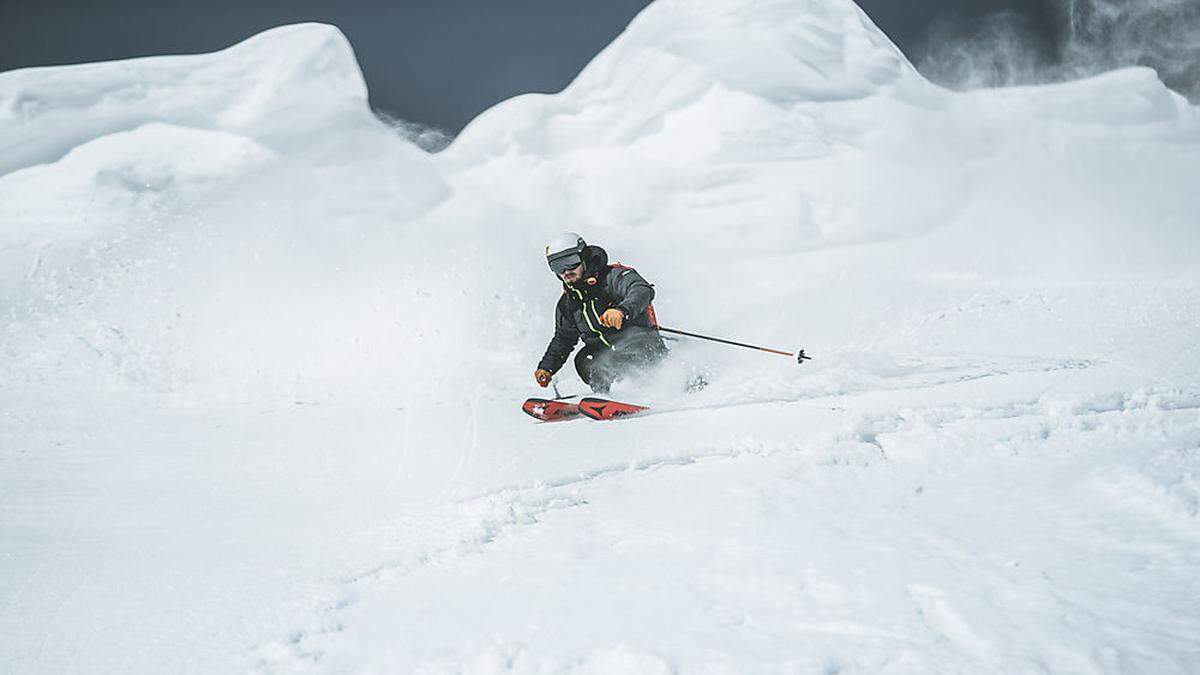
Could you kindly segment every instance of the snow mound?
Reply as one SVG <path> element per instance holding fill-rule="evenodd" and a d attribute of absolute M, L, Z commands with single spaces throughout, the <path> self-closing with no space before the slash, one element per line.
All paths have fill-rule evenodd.
<path fill-rule="evenodd" d="M 314 155 L 327 161 L 338 154 L 357 156 L 362 145 L 379 145 L 397 153 L 409 167 L 413 213 L 430 205 L 441 195 L 441 182 L 420 151 L 378 138 L 389 134 L 368 108 L 366 87 L 349 44 L 337 27 L 319 24 L 302 24 L 269 30 L 223 51 L 205 55 L 156 57 L 75 66 L 25 69 L 0 74 L 0 192 L 7 221 L 19 227 L 23 222 L 15 213 L 37 215 L 26 219 L 47 242 L 64 232 L 98 234 L 121 220 L 119 209 L 147 205 L 151 193 L 198 197 L 198 188 L 223 184 L 268 165 L 284 154 L 292 164 Z M 69 205 L 66 209 L 55 208 L 53 202 Z"/>
<path fill-rule="evenodd" d="M 561 95 L 524 95 L 495 106 L 468 125 L 452 145 L 456 153 L 470 157 L 502 151 L 509 143 L 526 152 L 554 152 L 579 146 L 635 142 L 661 131 L 669 116 L 696 106 L 731 107 L 759 104 L 776 108 L 804 102 L 854 99 L 868 96 L 893 83 L 920 78 L 904 56 L 855 4 L 838 0 L 771 2 L 740 0 L 733 2 L 656 2 L 640 13 L 622 35 L 598 55 Z M 717 130 L 740 126 L 737 113 L 718 121 Z"/>
<path fill-rule="evenodd" d="M 446 184 L 426 155 L 372 115 L 362 77 L 345 36 L 333 26 L 305 24 L 271 30 L 218 53 L 14 71 L 0 75 L 0 300 L 12 319 L 5 334 L 13 380 L 106 381 L 102 373 L 156 387 L 173 386 L 196 372 L 246 372 L 240 353 L 253 362 L 296 356 L 277 345 L 332 332 L 307 300 L 293 294 L 319 271 L 298 267 L 297 261 L 337 267 L 336 255 L 371 232 L 375 237 L 435 206 L 446 195 Z M 255 331 L 262 321 L 270 326 L 250 340 L 231 325 Z M 349 268 L 360 255 L 355 251 L 342 264 Z"/>
<path fill-rule="evenodd" d="M 318 24 L 303 24 L 272 29 L 223 51 L 205 55 L 152 57 L 85 65 L 23 69 L 0 74 L 0 175 L 31 165 L 55 162 L 72 148 L 102 136 L 156 122 L 235 133 L 272 145 L 282 144 L 344 122 L 348 118 L 363 122 L 369 115 L 366 86 L 347 40 L 336 27 Z"/>

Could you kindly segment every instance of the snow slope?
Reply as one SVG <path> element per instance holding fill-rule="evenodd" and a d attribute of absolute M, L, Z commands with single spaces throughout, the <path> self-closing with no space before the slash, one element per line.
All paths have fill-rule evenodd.
<path fill-rule="evenodd" d="M 560 94 L 519 96 L 482 114 L 441 154 L 425 155 L 371 116 L 353 54 L 337 29 L 313 24 L 276 29 L 219 53 L 0 73 L 0 571 L 0 670 L 18 672 L 996 672 L 1191 672 L 1200 667 L 1200 528 L 1200 280 L 1192 263 L 1200 252 L 1200 114 L 1143 68 L 1047 87 L 952 93 L 927 83 L 848 0 L 658 0 Z M 805 347 L 818 358 L 800 368 L 782 358 L 682 341 L 654 379 L 621 383 L 617 393 L 665 412 L 615 423 L 534 424 L 517 410 L 550 331 L 557 284 L 540 259 L 543 240 L 570 227 L 653 280 L 663 324 L 786 348 Z M 688 396 L 683 383 L 699 370 L 711 386 Z M 564 371 L 563 392 L 582 388 Z"/>

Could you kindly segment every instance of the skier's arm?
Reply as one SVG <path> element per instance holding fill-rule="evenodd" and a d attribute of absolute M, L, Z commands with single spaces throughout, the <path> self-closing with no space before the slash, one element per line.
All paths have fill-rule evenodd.
<path fill-rule="evenodd" d="M 569 357 L 580 338 L 580 334 L 563 302 L 560 302 L 556 309 L 555 332 L 544 355 L 538 365 L 538 369 L 554 373 L 560 369 Z"/>
<path fill-rule="evenodd" d="M 621 310 L 627 319 L 631 319 L 642 314 L 653 300 L 655 293 L 652 285 L 643 278 L 636 270 L 630 269 L 612 270 L 616 277 L 613 283 L 613 296 L 619 299 L 616 308 Z"/>

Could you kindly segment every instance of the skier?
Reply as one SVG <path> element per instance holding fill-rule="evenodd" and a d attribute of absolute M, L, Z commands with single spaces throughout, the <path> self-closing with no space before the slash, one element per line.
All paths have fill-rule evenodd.
<path fill-rule="evenodd" d="M 648 367 L 666 355 L 667 349 L 658 331 L 651 302 L 654 297 L 654 288 L 633 268 L 609 263 L 605 249 L 590 245 L 577 233 L 566 232 L 552 239 L 545 249 L 547 263 L 562 283 L 564 291 L 556 306 L 555 333 L 535 372 L 535 380 L 543 389 L 549 385 L 552 377 L 564 364 L 581 337 L 585 345 L 575 357 L 574 364 L 581 379 L 596 393 L 606 393 L 614 381 L 631 372 Z"/>

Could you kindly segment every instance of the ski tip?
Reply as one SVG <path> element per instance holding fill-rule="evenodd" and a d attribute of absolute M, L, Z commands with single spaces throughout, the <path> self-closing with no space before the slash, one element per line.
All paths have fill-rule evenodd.
<path fill-rule="evenodd" d="M 543 399 L 534 399 L 532 398 L 525 401 L 521 407 L 522 411 L 526 414 L 537 419 L 542 419 L 544 412 Z"/>
<path fill-rule="evenodd" d="M 538 398 L 529 398 L 522 405 L 522 411 L 528 415 L 542 422 L 550 422 L 568 419 L 578 416 L 580 412 L 577 404 L 560 401 Z"/>

